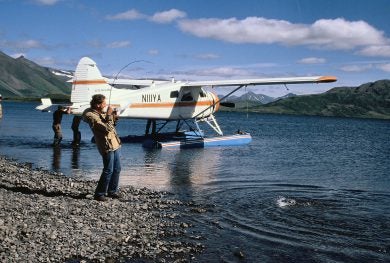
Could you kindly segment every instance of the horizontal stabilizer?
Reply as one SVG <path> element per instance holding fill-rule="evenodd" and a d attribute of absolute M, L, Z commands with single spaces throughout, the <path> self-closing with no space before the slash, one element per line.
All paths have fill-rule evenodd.
<path fill-rule="evenodd" d="M 41 102 L 42 104 L 37 106 L 35 109 L 43 111 L 48 110 L 48 108 L 49 108 L 53 105 L 51 99 L 49 98 L 41 98 Z"/>

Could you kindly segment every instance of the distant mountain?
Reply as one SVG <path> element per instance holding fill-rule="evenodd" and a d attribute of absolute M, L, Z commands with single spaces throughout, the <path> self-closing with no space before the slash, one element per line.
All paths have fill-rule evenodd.
<path fill-rule="evenodd" d="M 293 93 L 289 93 L 285 95 L 277 98 L 273 100 L 276 101 L 281 99 L 285 99 L 290 97 L 294 97 L 299 96 Z"/>
<path fill-rule="evenodd" d="M 0 53 L 0 94 L 5 98 L 35 98 L 48 97 L 62 99 L 69 98 L 71 89 L 71 84 L 66 82 L 69 78 L 65 71 L 55 70 L 41 66 L 27 59 L 22 56 L 15 59 L 1 52 Z"/>
<path fill-rule="evenodd" d="M 350 117 L 377 118 L 390 119 L 390 80 L 380 80 L 375 82 L 367 83 L 357 87 L 340 87 L 334 88 L 322 94 L 313 95 L 297 96 L 278 100 L 265 105 L 255 106 L 248 109 L 251 111 L 265 113 L 291 114 L 308 115 L 333 116 Z"/>
<path fill-rule="evenodd" d="M 240 96 L 233 96 L 226 101 L 233 102 L 241 102 L 245 101 L 256 102 L 261 104 L 265 104 L 271 102 L 275 100 L 274 98 L 261 94 L 256 94 L 253 92 L 248 92 Z"/>
<path fill-rule="evenodd" d="M 235 103 L 235 107 L 231 108 L 221 107 L 221 110 L 228 111 L 232 111 L 244 109 L 254 108 L 254 107 L 270 103 L 271 102 L 290 97 L 298 96 L 296 94 L 290 93 L 278 98 L 271 97 L 263 94 L 256 94 L 253 92 L 248 92 L 240 96 L 238 96 L 232 95 L 224 101 L 228 102 L 232 102 Z M 224 95 L 220 95 L 217 97 L 222 98 L 223 96 Z"/>

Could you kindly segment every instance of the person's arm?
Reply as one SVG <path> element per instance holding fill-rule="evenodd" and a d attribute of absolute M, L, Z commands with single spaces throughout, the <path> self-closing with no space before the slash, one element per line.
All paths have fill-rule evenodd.
<path fill-rule="evenodd" d="M 108 134 L 113 128 L 109 124 L 109 120 L 108 122 L 105 120 L 101 118 L 99 114 L 95 114 L 91 112 L 87 112 L 83 117 L 84 120 L 88 123 L 92 130 L 96 130 L 101 132 L 105 134 Z"/>
<path fill-rule="evenodd" d="M 106 114 L 106 120 L 109 126 L 110 124 L 112 129 L 113 129 L 116 124 L 116 122 L 118 118 L 116 114 L 118 113 L 112 108 L 113 107 L 108 106 Z"/>

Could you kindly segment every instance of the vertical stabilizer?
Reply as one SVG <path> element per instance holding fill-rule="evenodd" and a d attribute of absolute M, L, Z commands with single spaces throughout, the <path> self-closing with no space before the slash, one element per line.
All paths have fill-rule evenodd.
<path fill-rule="evenodd" d="M 106 94 L 110 93 L 111 86 L 107 83 L 106 79 L 102 76 L 94 61 L 87 57 L 82 57 L 77 66 L 73 79 L 72 83 L 71 102 L 74 103 L 85 102 L 89 102 L 92 96 L 97 93 Z"/>

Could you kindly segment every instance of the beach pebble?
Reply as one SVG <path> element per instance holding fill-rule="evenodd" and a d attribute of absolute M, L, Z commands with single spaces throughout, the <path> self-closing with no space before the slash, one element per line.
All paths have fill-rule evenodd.
<path fill-rule="evenodd" d="M 62 174 L 31 168 L 31 164 L 19 164 L 0 156 L 0 241 L 2 249 L 0 251 L 0 262 L 123 262 L 127 261 L 154 262 L 188 262 L 203 250 L 203 245 L 192 241 L 194 237 L 187 235 L 186 229 L 194 226 L 180 221 L 181 213 L 191 210 L 187 205 L 178 200 L 174 200 L 170 194 L 152 191 L 145 188 L 139 189 L 132 187 L 121 188 L 121 193 L 123 197 L 119 200 L 110 199 L 106 202 L 100 202 L 93 200 L 93 193 L 97 182 L 72 178 L 68 178 Z M 198 235 L 196 240 L 202 240 L 202 236 Z"/>

